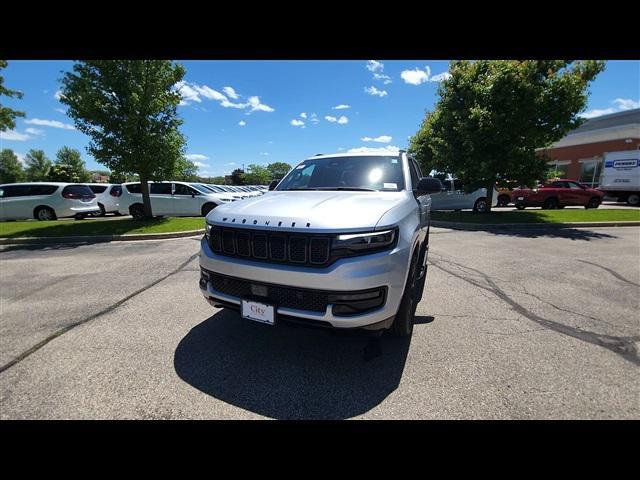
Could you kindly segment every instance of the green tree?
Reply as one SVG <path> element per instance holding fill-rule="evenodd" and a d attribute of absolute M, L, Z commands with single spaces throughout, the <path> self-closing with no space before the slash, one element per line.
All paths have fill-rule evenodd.
<path fill-rule="evenodd" d="M 268 168 L 260 165 L 254 164 L 249 164 L 248 167 L 248 172 L 244 176 L 244 180 L 246 184 L 253 185 L 257 185 L 268 184 L 271 180 L 272 174 Z"/>
<path fill-rule="evenodd" d="M 283 162 L 275 162 L 268 165 L 267 168 L 271 174 L 271 178 L 269 180 L 275 179 L 279 180 L 283 178 L 292 168 L 290 164 Z"/>
<path fill-rule="evenodd" d="M 108 182 L 111 183 L 116 184 L 135 181 L 139 181 L 139 179 L 136 175 L 117 172 L 114 171 L 109 174 Z"/>
<path fill-rule="evenodd" d="M 180 181 L 193 182 L 198 182 L 198 167 L 192 162 L 186 158 L 184 156 L 176 162 L 176 163 L 173 175 L 171 175 L 171 179 Z"/>
<path fill-rule="evenodd" d="M 3 149 L 0 153 L 0 183 L 15 183 L 23 181 L 25 177 L 24 170 L 16 154 L 10 149 Z"/>
<path fill-rule="evenodd" d="M 62 79 L 62 93 L 61 102 L 68 106 L 68 114 L 73 120 L 78 130 L 92 138 L 87 150 L 98 161 L 113 171 L 138 174 L 141 182 L 145 217 L 152 217 L 152 212 L 147 181 L 166 179 L 174 173 L 176 164 L 184 155 L 185 140 L 178 127 L 183 123 L 176 112 L 181 96 L 174 86 L 184 77 L 185 70 L 182 66 L 166 60 L 100 60 L 96 61 L 81 61 L 74 64 L 72 72 L 65 73 Z"/>
<path fill-rule="evenodd" d="M 232 177 L 232 184 L 235 185 L 244 185 L 245 181 L 244 180 L 245 174 L 244 170 L 243 170 L 239 168 L 234 170 L 233 171 L 231 175 Z"/>
<path fill-rule="evenodd" d="M 25 158 L 26 172 L 26 181 L 47 181 L 52 167 L 52 163 L 45 154 L 43 150 L 36 150 L 32 149 L 27 154 Z"/>
<path fill-rule="evenodd" d="M 468 192 L 484 186 L 490 193 L 497 180 L 512 180 L 531 185 L 535 179 L 544 177 L 547 159 L 535 150 L 547 147 L 581 124 L 582 120 L 577 115 L 586 108 L 589 85 L 604 68 L 604 61 L 571 61 L 553 60 L 505 61 L 452 61 L 449 70 L 451 77 L 441 83 L 438 91 L 439 99 L 433 112 L 427 114 L 419 130 L 411 139 L 409 150 L 414 153 L 425 171 L 433 169 L 454 174 L 463 181 Z"/>
<path fill-rule="evenodd" d="M 59 149 L 56 155 L 56 159 L 55 164 L 51 171 L 51 181 L 70 182 L 78 183 L 91 181 L 91 174 L 85 169 L 85 162 L 82 160 L 80 151 L 65 146 Z"/>
<path fill-rule="evenodd" d="M 0 131 L 4 131 L 15 128 L 15 119 L 18 117 L 24 117 L 26 113 L 14 110 L 0 104 Z M 4 77 L 0 74 L 0 97 L 4 95 L 9 98 L 16 98 L 20 99 L 23 97 L 23 93 L 19 91 L 9 89 L 4 86 Z M 6 60 L 0 60 L 0 70 L 5 69 L 8 64 Z"/>

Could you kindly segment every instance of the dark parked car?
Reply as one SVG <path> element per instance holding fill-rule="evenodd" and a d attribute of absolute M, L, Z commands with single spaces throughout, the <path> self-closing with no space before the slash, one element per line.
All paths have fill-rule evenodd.
<path fill-rule="evenodd" d="M 535 189 L 517 189 L 512 192 L 512 201 L 518 209 L 523 209 L 527 207 L 541 207 L 544 209 L 564 208 L 566 206 L 583 206 L 586 208 L 598 208 L 605 194 L 597 189 L 587 187 L 574 180 L 560 179 L 547 185 L 543 185 Z"/>

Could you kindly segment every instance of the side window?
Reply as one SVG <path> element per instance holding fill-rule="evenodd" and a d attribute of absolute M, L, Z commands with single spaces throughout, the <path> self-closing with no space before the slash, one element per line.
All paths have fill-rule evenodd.
<path fill-rule="evenodd" d="M 131 193 L 137 194 L 141 193 L 141 187 L 140 183 L 137 183 L 133 184 L 125 185 L 126 190 Z"/>
<path fill-rule="evenodd" d="M 582 190 L 582 188 L 577 184 L 573 182 L 568 182 L 569 188 L 573 189 Z"/>
<path fill-rule="evenodd" d="M 107 186 L 102 186 L 92 185 L 88 187 L 93 191 L 94 194 L 100 194 L 106 191 Z"/>
<path fill-rule="evenodd" d="M 3 198 L 21 197 L 29 195 L 29 191 L 30 187 L 29 185 L 22 185 L 18 186 L 8 186 L 4 187 L 4 194 Z"/>
<path fill-rule="evenodd" d="M 171 195 L 171 183 L 152 183 L 150 186 L 150 194 L 162 194 Z"/>
<path fill-rule="evenodd" d="M 29 191 L 29 195 L 50 195 L 55 192 L 58 188 L 57 186 L 49 185 L 32 185 Z"/>
<path fill-rule="evenodd" d="M 453 187 L 455 191 L 463 192 L 463 183 L 461 180 L 457 179 L 456 178 L 453 182 Z"/>
<path fill-rule="evenodd" d="M 0 188 L 0 198 L 4 198 L 4 189 L 2 188 Z"/>
<path fill-rule="evenodd" d="M 175 183 L 175 189 L 174 194 L 177 195 L 187 195 L 191 196 L 193 194 L 197 192 L 189 187 L 189 186 L 182 184 Z"/>
<path fill-rule="evenodd" d="M 448 192 L 449 191 L 451 190 L 451 186 L 452 182 L 451 180 L 443 180 L 442 182 L 443 186 L 443 190 Z"/>

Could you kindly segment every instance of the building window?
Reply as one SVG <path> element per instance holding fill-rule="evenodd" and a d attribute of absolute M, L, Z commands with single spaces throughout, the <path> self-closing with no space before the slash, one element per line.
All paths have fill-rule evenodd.
<path fill-rule="evenodd" d="M 554 176 L 552 177 L 559 178 L 567 178 L 568 174 L 568 169 L 571 161 L 555 161 L 548 163 L 549 168 L 548 172 Z"/>
<path fill-rule="evenodd" d="M 580 160 L 580 176 L 579 180 L 581 183 L 588 184 L 592 187 L 599 185 L 599 181 L 602 169 L 602 160 L 596 157 L 591 159 Z"/>

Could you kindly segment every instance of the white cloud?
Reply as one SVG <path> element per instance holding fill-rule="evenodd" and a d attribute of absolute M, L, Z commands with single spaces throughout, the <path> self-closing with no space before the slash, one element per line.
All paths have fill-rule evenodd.
<path fill-rule="evenodd" d="M 304 122 L 300 120 L 296 119 L 292 119 L 290 123 L 293 126 L 304 126 Z"/>
<path fill-rule="evenodd" d="M 36 136 L 44 134 L 44 130 L 33 128 L 29 127 L 31 128 L 26 128 L 25 131 L 27 134 Z"/>
<path fill-rule="evenodd" d="M 424 71 L 416 67 L 414 70 L 406 70 L 402 71 L 400 76 L 407 84 L 416 85 L 420 85 L 420 84 L 428 81 L 430 76 L 430 67 L 426 66 Z"/>
<path fill-rule="evenodd" d="M 62 97 L 63 96 L 61 91 L 59 90 L 54 93 L 54 98 L 59 101 Z"/>
<path fill-rule="evenodd" d="M 75 130 L 75 127 L 73 125 L 54 120 L 50 120 L 34 118 L 34 119 L 25 120 L 26 124 L 45 126 L 56 128 L 71 130 Z"/>
<path fill-rule="evenodd" d="M 328 115 L 324 117 L 326 121 L 332 122 L 332 123 L 337 121 L 337 118 L 334 116 L 330 116 Z"/>
<path fill-rule="evenodd" d="M 200 161 L 209 160 L 209 157 L 203 154 L 188 154 L 185 156 L 188 160 L 193 161 Z"/>
<path fill-rule="evenodd" d="M 268 156 L 271 155 L 267 152 L 260 152 L 260 155 L 264 156 Z"/>
<path fill-rule="evenodd" d="M 387 135 L 380 135 L 382 136 L 374 137 L 368 137 L 366 136 L 361 138 L 361 141 L 368 142 L 389 143 L 392 139 L 392 137 Z"/>
<path fill-rule="evenodd" d="M 223 88 L 223 92 L 227 95 L 227 97 L 234 99 L 238 99 L 240 97 L 239 96 L 232 87 L 228 86 L 227 86 Z"/>
<path fill-rule="evenodd" d="M 0 131 L 0 140 L 11 141 L 25 141 L 33 137 L 27 134 L 20 133 L 14 130 L 9 130 L 7 131 Z"/>
<path fill-rule="evenodd" d="M 348 118 L 346 116 L 342 116 L 338 119 L 337 123 L 340 124 L 347 124 L 348 122 Z"/>
<path fill-rule="evenodd" d="M 310 121 L 314 123 L 318 123 L 319 121 L 319 120 L 316 113 L 312 113 L 310 119 Z"/>
<path fill-rule="evenodd" d="M 587 119 L 596 117 L 613 113 L 617 112 L 615 108 L 608 108 L 606 109 L 594 109 L 583 113 L 578 116 L 580 116 Z"/>
<path fill-rule="evenodd" d="M 348 153 L 398 153 L 399 148 L 395 146 L 387 146 L 383 147 L 362 147 L 352 148 L 348 150 Z"/>
<path fill-rule="evenodd" d="M 196 161 L 192 163 L 200 169 L 201 168 L 210 168 L 210 165 L 200 162 Z"/>
<path fill-rule="evenodd" d="M 248 103 L 251 108 L 250 112 L 257 111 L 273 112 L 274 110 L 273 108 L 267 105 L 261 103 L 258 96 L 253 96 L 248 98 Z"/>
<path fill-rule="evenodd" d="M 627 110 L 631 109 L 640 108 L 640 101 L 635 101 L 631 99 L 616 98 L 612 103 L 616 104 L 617 107 L 621 110 Z"/>
<path fill-rule="evenodd" d="M 55 111 L 60 112 L 58 113 L 66 114 L 66 111 L 64 109 L 60 108 L 56 108 Z"/>
<path fill-rule="evenodd" d="M 19 162 L 24 166 L 26 166 L 26 162 L 25 155 L 21 153 L 15 152 L 14 153 L 18 159 Z"/>
<path fill-rule="evenodd" d="M 308 118 L 307 117 L 307 113 L 306 112 L 302 112 L 301 114 L 300 112 L 300 117 L 304 119 Z"/>
<path fill-rule="evenodd" d="M 337 110 L 347 109 L 351 108 L 351 106 L 347 104 L 342 104 L 332 107 L 332 109 Z"/>
<path fill-rule="evenodd" d="M 231 163 L 226 163 L 225 166 L 237 165 L 236 164 L 235 162 L 229 162 Z"/>
<path fill-rule="evenodd" d="M 241 126 L 246 126 L 246 122 L 242 120 L 238 122 L 238 125 Z"/>
<path fill-rule="evenodd" d="M 384 64 L 378 61 L 374 60 L 369 60 L 367 63 L 366 67 L 369 71 L 373 72 L 377 72 L 378 71 L 382 72 L 384 68 Z"/>
<path fill-rule="evenodd" d="M 379 90 L 375 87 L 374 86 L 370 86 L 370 87 L 364 89 L 364 91 L 370 95 L 382 97 L 387 96 L 387 92 L 384 90 Z"/>
<path fill-rule="evenodd" d="M 182 80 L 175 85 L 175 89 L 181 94 L 182 98 L 179 105 L 183 106 L 189 105 L 193 102 L 201 103 L 203 98 L 218 102 L 224 108 L 244 109 L 249 108 L 248 114 L 257 111 L 274 112 L 273 108 L 265 104 L 262 104 L 258 96 L 250 96 L 246 103 L 233 102 L 228 99 L 230 98 L 235 100 L 241 97 L 232 87 L 227 86 L 222 89 L 224 94 L 206 85 L 200 85 L 193 83 L 190 84 Z"/>
<path fill-rule="evenodd" d="M 391 78 L 387 75 L 378 73 L 374 73 L 373 78 L 377 80 L 382 80 L 384 85 L 388 84 L 392 83 L 392 82 Z"/>
<path fill-rule="evenodd" d="M 431 77 L 430 80 L 432 82 L 440 82 L 446 80 L 448 80 L 451 76 L 452 75 L 448 72 L 445 72 L 438 74 Z"/>

